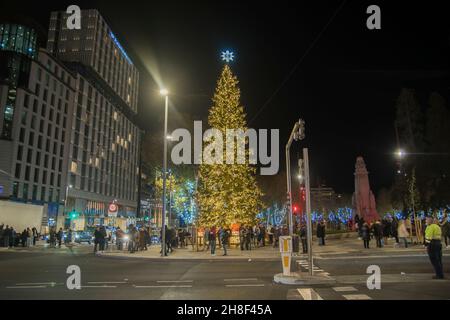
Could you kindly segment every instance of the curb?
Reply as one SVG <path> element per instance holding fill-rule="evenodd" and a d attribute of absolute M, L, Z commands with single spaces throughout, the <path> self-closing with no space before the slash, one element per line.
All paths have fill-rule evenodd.
<path fill-rule="evenodd" d="M 113 259 L 134 260 L 141 260 L 139 259 L 158 261 L 190 261 L 221 262 L 237 261 L 242 262 L 264 261 L 271 262 L 276 261 L 280 261 L 280 258 L 260 257 L 253 258 L 245 257 L 237 257 L 223 258 L 219 257 L 215 258 L 209 257 L 189 257 L 175 256 L 159 257 L 161 256 L 153 257 L 148 257 L 128 255 L 117 255 L 105 253 L 106 254 L 97 255 L 97 257 Z"/>

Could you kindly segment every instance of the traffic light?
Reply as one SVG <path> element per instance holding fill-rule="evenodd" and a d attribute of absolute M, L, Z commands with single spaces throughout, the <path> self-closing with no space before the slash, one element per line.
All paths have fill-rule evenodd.
<path fill-rule="evenodd" d="M 70 218 L 73 219 L 77 219 L 79 215 L 78 214 L 76 211 L 72 211 L 70 214 Z"/>

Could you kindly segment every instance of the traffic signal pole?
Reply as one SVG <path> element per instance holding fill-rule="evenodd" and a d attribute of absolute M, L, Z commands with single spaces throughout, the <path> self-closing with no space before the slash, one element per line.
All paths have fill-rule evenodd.
<path fill-rule="evenodd" d="M 304 173 L 305 178 L 306 200 L 307 225 L 307 239 L 308 255 L 308 259 L 309 275 L 312 276 L 313 274 L 313 267 L 312 244 L 312 231 L 313 233 L 312 226 L 311 212 L 310 191 L 310 185 L 309 168 L 309 164 L 308 149 L 304 147 L 303 151 Z"/>
<path fill-rule="evenodd" d="M 291 175 L 290 160 L 290 149 L 291 145 L 294 140 L 296 141 L 304 139 L 304 122 L 301 118 L 300 120 L 296 122 L 290 136 L 285 148 L 286 156 L 286 164 L 287 192 L 288 204 L 289 208 L 287 213 L 288 215 L 289 235 L 293 236 L 293 218 L 292 195 Z"/>

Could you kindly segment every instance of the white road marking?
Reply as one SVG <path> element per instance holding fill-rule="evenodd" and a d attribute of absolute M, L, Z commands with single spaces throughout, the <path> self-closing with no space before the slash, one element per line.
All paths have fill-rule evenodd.
<path fill-rule="evenodd" d="M 255 278 L 244 278 L 240 279 L 224 279 L 224 281 L 256 281 L 259 279 Z"/>
<path fill-rule="evenodd" d="M 160 280 L 155 282 L 159 283 L 191 283 L 194 281 L 192 280 Z"/>
<path fill-rule="evenodd" d="M 117 288 L 117 286 L 103 285 L 94 286 L 96 285 L 90 285 L 92 286 L 81 286 L 81 288 Z"/>
<path fill-rule="evenodd" d="M 118 281 L 116 282 L 88 282 L 88 284 L 124 284 L 128 282 L 123 281 Z"/>
<path fill-rule="evenodd" d="M 356 288 L 352 287 L 333 287 L 333 290 L 337 292 L 343 292 L 358 291 Z"/>
<path fill-rule="evenodd" d="M 224 285 L 227 287 L 264 287 L 264 284 L 237 284 L 235 285 Z"/>
<path fill-rule="evenodd" d="M 16 283 L 17 286 L 25 286 L 42 285 L 55 285 L 58 283 L 52 282 L 44 282 L 40 283 Z M 59 283 L 57 284 L 61 284 L 63 283 Z"/>
<path fill-rule="evenodd" d="M 314 289 L 310 288 L 299 288 L 298 291 L 305 301 L 306 300 L 323 300 L 323 299 Z"/>
<path fill-rule="evenodd" d="M 36 286 L 17 286 L 5 287 L 8 289 L 27 289 L 42 288 L 46 288 L 46 286 L 42 285 L 38 285 Z"/>
<path fill-rule="evenodd" d="M 192 288 L 192 285 L 158 285 L 140 286 L 134 285 L 135 288 Z"/>
<path fill-rule="evenodd" d="M 350 295 L 343 295 L 343 297 L 347 300 L 370 300 L 372 299 L 368 296 L 364 294 L 354 294 Z"/>

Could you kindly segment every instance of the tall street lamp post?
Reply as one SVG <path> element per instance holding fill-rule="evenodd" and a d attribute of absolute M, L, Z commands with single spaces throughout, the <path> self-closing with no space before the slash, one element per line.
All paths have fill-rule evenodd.
<path fill-rule="evenodd" d="M 162 227 L 161 234 L 162 234 L 161 238 L 162 243 L 161 244 L 161 255 L 164 256 L 166 255 L 166 236 L 165 232 L 166 224 L 166 187 L 167 165 L 167 135 L 168 113 L 168 89 L 161 89 L 160 94 L 165 97 L 165 109 L 164 132 L 164 138 L 163 171 L 163 182 L 162 205 Z"/>
<path fill-rule="evenodd" d="M 67 209 L 67 204 L 68 198 L 69 188 L 70 190 L 73 186 L 69 184 L 66 187 L 65 193 L 64 208 L 63 213 L 64 215 Z"/>

